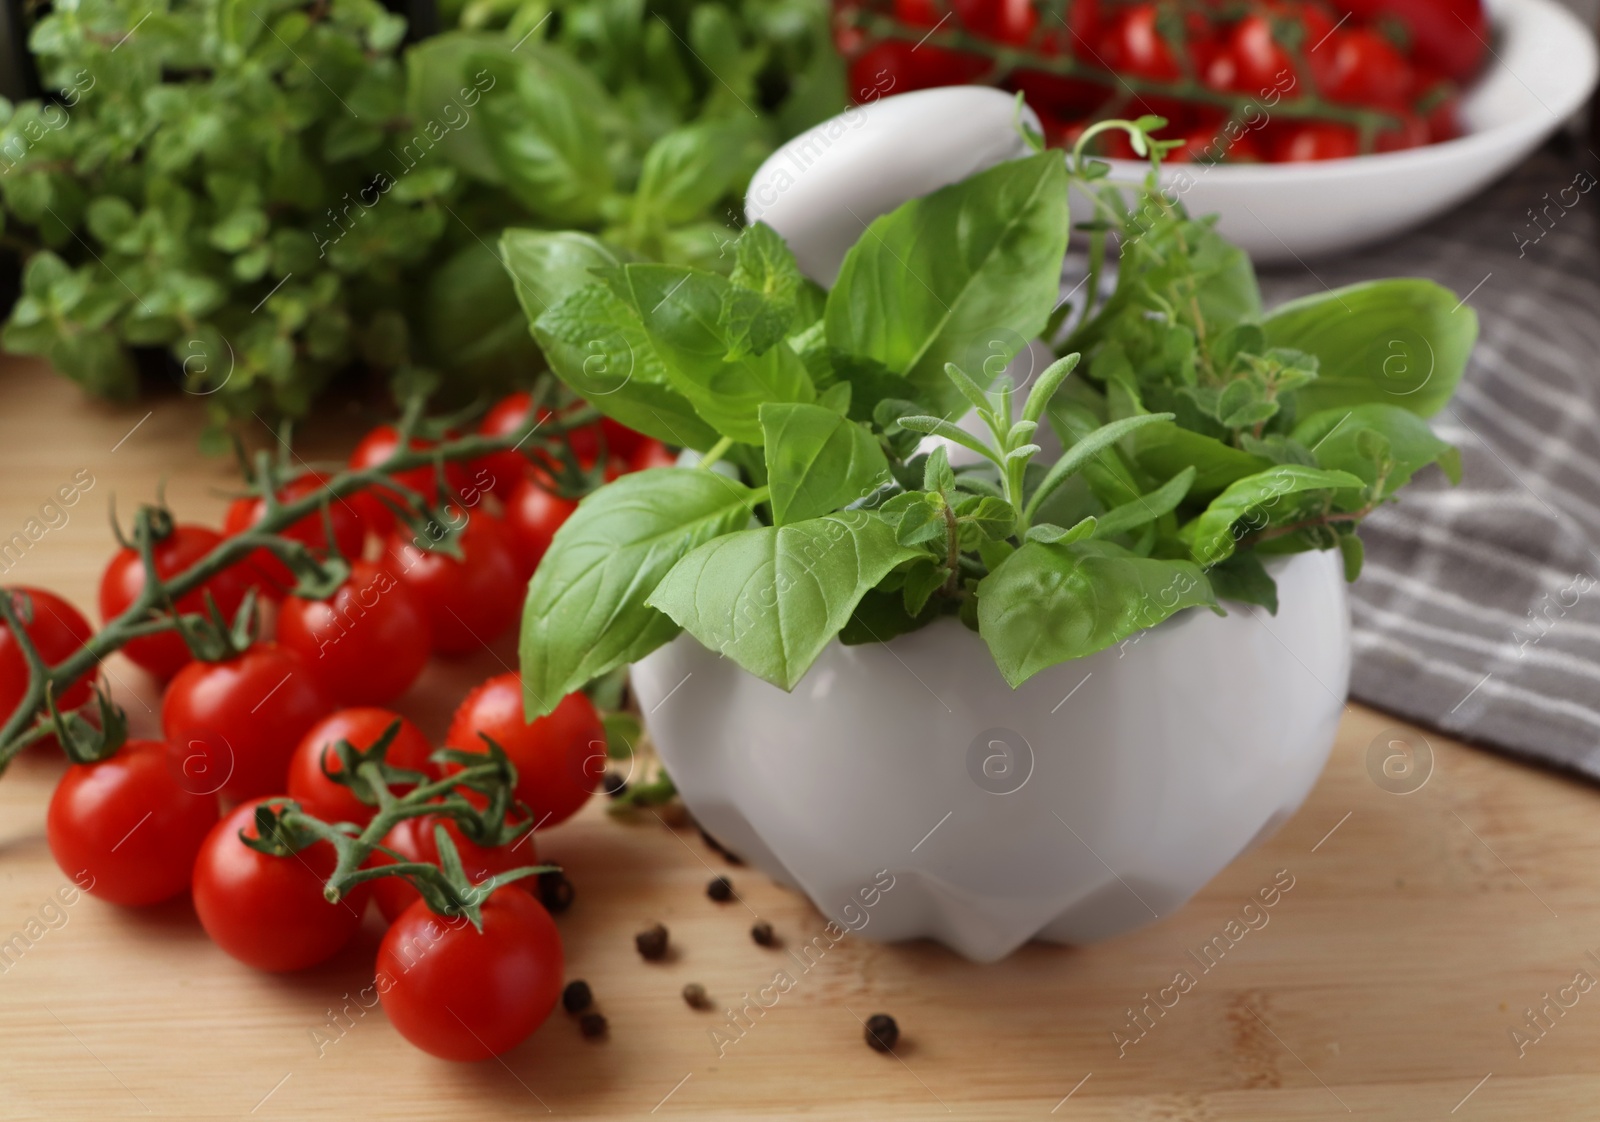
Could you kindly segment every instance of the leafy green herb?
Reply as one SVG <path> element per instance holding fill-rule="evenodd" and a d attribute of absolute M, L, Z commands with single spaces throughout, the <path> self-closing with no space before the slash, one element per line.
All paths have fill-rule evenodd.
<path fill-rule="evenodd" d="M 757 224 L 735 242 L 731 276 L 688 265 L 643 264 L 583 250 L 589 268 L 565 277 L 529 315 L 559 374 L 580 389 L 580 339 L 612 332 L 632 350 L 635 374 L 610 396 L 645 409 L 647 392 L 668 392 L 702 424 L 703 464 L 614 483 L 587 500 L 555 540 L 528 594 L 523 673 L 551 698 L 655 645 L 677 628 L 783 689 L 792 688 L 829 642 L 883 642 L 952 614 L 980 633 L 1009 684 L 1108 647 L 1191 608 L 1242 602 L 1277 609 L 1270 557 L 1310 549 L 1339 549 L 1350 580 L 1361 568 L 1360 521 L 1430 463 L 1456 473 L 1459 460 L 1419 415 L 1443 402 L 1461 375 L 1474 330 L 1470 317 L 1451 318 L 1444 291 L 1421 281 L 1375 282 L 1264 315 L 1248 258 L 1156 189 L 1154 176 L 1130 203 L 1078 149 L 1065 164 L 1054 153 L 1005 164 L 911 202 L 875 221 L 849 255 L 827 294 L 804 279 L 775 233 Z M 1066 237 L 1068 180 L 1091 199 L 1089 301 L 1074 315 L 1053 313 Z M 1021 342 L 1042 331 L 1061 357 L 1022 387 L 978 362 L 996 337 Z M 1370 357 L 1400 335 L 1435 360 L 1425 385 L 1411 391 L 1373 373 Z M 560 258 L 541 233 L 511 231 L 504 244 L 514 273 L 534 250 Z M 1159 118 L 1097 126 L 1125 128 L 1160 163 Z M 1114 231 L 1122 247 L 1114 288 L 1101 294 L 1105 238 Z M 653 493 L 675 479 L 692 479 L 680 496 Z"/>

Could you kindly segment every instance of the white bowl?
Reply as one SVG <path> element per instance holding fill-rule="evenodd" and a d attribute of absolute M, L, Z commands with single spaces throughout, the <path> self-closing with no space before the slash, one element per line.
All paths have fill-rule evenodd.
<path fill-rule="evenodd" d="M 656 747 L 690 810 L 713 836 L 775 879 L 801 890 L 834 922 L 871 940 L 931 938 L 976 961 L 997 960 L 1031 938 L 1077 945 L 1147 924 L 1179 907 L 1240 853 L 1271 833 L 1297 809 L 1321 772 L 1335 737 L 1350 674 L 1349 621 L 1341 563 L 1333 553 L 1307 553 L 1274 562 L 1281 607 L 1275 618 L 1236 606 L 1226 618 L 1195 609 L 1095 655 L 1046 670 L 1014 691 L 1004 683 L 982 639 L 951 618 L 885 644 L 828 647 L 793 692 L 785 694 L 683 635 L 633 666 L 632 683 Z"/>
<path fill-rule="evenodd" d="M 1462 117 L 1466 134 L 1454 140 L 1398 152 L 1300 164 L 1176 165 L 1162 169 L 1162 182 L 1196 216 L 1219 214 L 1219 231 L 1260 264 L 1309 259 L 1375 242 L 1420 224 L 1461 202 L 1519 163 L 1586 102 L 1596 84 L 1597 50 L 1589 29 L 1555 0 L 1486 0 L 1497 35 L 1486 71 L 1463 98 Z M 1111 160 L 1113 182 L 1142 183 L 1147 166 L 1137 161 Z M 1089 203 L 1074 199 L 1074 213 L 1088 213 Z"/>

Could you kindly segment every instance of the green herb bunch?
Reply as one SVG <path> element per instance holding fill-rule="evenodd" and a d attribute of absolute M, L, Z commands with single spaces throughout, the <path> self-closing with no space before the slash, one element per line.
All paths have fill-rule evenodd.
<path fill-rule="evenodd" d="M 78 0 L 47 8 L 28 40 L 51 100 L 0 105 L 0 182 L 5 244 L 25 261 L 22 296 L 4 326 L 8 351 L 39 355 L 95 393 L 125 399 L 139 390 L 139 348 L 151 348 L 185 389 L 205 396 L 217 420 L 303 415 L 334 378 L 361 369 L 399 380 L 400 396 L 440 383 L 458 399 L 520 381 L 541 365 L 506 273 L 491 248 L 508 223 L 600 231 L 623 249 L 683 262 L 715 260 L 726 200 L 785 131 L 835 111 L 845 98 L 816 0 L 746 0 L 696 3 L 598 0 L 445 6 L 443 22 L 470 25 L 405 47 L 406 23 L 375 0 L 174 0 L 153 9 L 129 0 Z"/>
<path fill-rule="evenodd" d="M 1352 286 L 1264 312 L 1249 259 L 1150 180 L 1131 205 L 1078 150 L 1017 159 L 908 203 L 874 221 L 846 257 L 831 292 L 804 278 L 777 233 L 757 223 L 737 240 L 731 276 L 683 265 L 624 263 L 593 240 L 510 230 L 505 256 L 524 287 L 544 285 L 527 310 L 554 371 L 603 413 L 703 454 L 698 468 L 665 468 L 627 476 L 588 496 L 558 533 L 529 587 L 520 649 L 529 710 L 686 632 L 760 677 L 792 689 L 829 641 L 880 642 L 953 614 L 980 633 L 1012 686 L 1049 666 L 1096 652 L 1183 609 L 1233 600 L 1276 606 L 1265 556 L 1339 547 L 1352 580 L 1360 566 L 1356 524 L 1428 463 L 1456 464 L 1422 418 L 1448 400 L 1477 332 L 1474 317 L 1450 292 L 1423 280 L 1391 280 Z M 1057 301 L 1067 238 L 1069 184 L 1093 200 L 1087 297 L 1077 309 Z M 1064 356 L 1017 387 L 1000 370 L 1035 337 L 1057 344 Z M 1158 118 L 1118 123 L 1159 167 Z M 1108 237 L 1121 245 L 1114 289 L 1100 298 Z M 1050 432 L 1064 451 L 1045 455 Z"/>

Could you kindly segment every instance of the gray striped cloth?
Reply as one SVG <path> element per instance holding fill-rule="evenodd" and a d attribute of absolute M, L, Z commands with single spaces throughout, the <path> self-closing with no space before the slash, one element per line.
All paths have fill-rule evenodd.
<path fill-rule="evenodd" d="M 1458 737 L 1600 777 L 1600 196 L 1592 154 L 1559 138 L 1508 178 L 1454 212 L 1409 235 L 1342 258 L 1262 272 L 1267 307 L 1295 296 L 1374 277 L 1416 275 L 1434 279 L 1465 296 L 1479 315 L 1481 338 L 1454 402 L 1434 419 L 1436 431 L 1463 451 L 1464 480 L 1454 489 L 1433 469 L 1365 523 L 1366 566 L 1352 592 L 1355 656 L 1352 695 L 1367 704 Z"/>

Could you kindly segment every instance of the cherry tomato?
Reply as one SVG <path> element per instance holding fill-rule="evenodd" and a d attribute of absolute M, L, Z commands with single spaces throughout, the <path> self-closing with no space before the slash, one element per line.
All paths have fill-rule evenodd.
<path fill-rule="evenodd" d="M 359 925 L 366 894 L 352 894 L 352 898 L 329 904 L 323 894 L 324 884 L 337 865 L 334 847 L 322 840 L 289 856 L 266 855 L 243 844 L 238 834 L 257 838 L 254 811 L 263 800 L 242 803 L 213 827 L 201 846 L 193 871 L 193 899 L 201 924 L 211 939 L 229 955 L 261 971 L 286 972 L 308 968 L 331 958 L 349 942 Z"/>
<path fill-rule="evenodd" d="M 662 467 L 675 467 L 677 463 L 677 455 L 668 449 L 663 443 L 652 438 L 646 438 L 630 458 L 628 468 L 630 472 Z"/>
<path fill-rule="evenodd" d="M 237 657 L 218 663 L 193 662 L 180 671 L 167 688 L 162 705 L 163 734 L 181 755 L 188 785 L 197 791 L 220 792 L 227 798 L 240 800 L 284 791 L 289 761 L 300 738 L 333 706 L 310 667 L 296 652 L 272 642 L 258 642 Z"/>
<path fill-rule="evenodd" d="M 531 809 L 536 828 L 547 828 L 566 820 L 584 804 L 603 776 L 606 762 L 606 736 L 600 718 L 586 696 L 577 692 L 568 695 L 546 716 L 527 724 L 524 718 L 521 675 L 513 672 L 491 677 L 468 694 L 454 714 L 445 740 L 449 746 L 466 751 L 487 752 L 481 733 L 489 736 L 504 749 L 519 772 L 515 795 Z"/>
<path fill-rule="evenodd" d="M 387 543 L 388 566 L 418 597 L 428 615 L 434 649 L 444 655 L 465 655 L 501 636 L 518 617 L 523 591 L 523 580 L 513 536 L 502 520 L 480 509 L 472 512 L 458 541 L 464 559 L 459 561 L 439 551 L 422 549 L 404 528 L 398 528 Z M 459 518 L 462 512 L 453 509 L 448 515 Z"/>
<path fill-rule="evenodd" d="M 1039 22 L 1039 16 L 1033 5 L 1033 0 L 950 0 L 951 9 L 960 25 L 977 35 L 1019 47 L 1028 42 Z"/>
<path fill-rule="evenodd" d="M 459 500 L 460 493 L 469 487 L 469 475 L 462 465 L 447 463 L 442 478 L 436 466 L 422 466 L 389 475 L 395 482 L 422 496 L 429 503 L 436 505 Z M 380 539 L 387 536 L 395 525 L 395 515 L 379 496 L 384 496 L 403 506 L 407 505 L 399 491 L 374 486 L 356 494 L 347 501 L 359 514 L 367 531 Z M 394 455 L 400 448 L 399 432 L 393 425 L 383 424 L 370 430 L 356 446 L 347 462 L 351 470 L 375 467 Z M 409 445 L 412 450 L 428 450 L 434 446 L 434 442 L 414 437 Z"/>
<path fill-rule="evenodd" d="M 386 566 L 375 562 L 353 561 L 350 576 L 326 602 L 290 596 L 285 599 L 277 619 L 277 641 L 303 657 L 331 697 L 342 704 L 384 704 L 405 693 L 425 668 L 431 648 L 429 614 L 417 594 Z"/>
<path fill-rule="evenodd" d="M 530 476 L 524 479 L 506 503 L 505 521 L 516 543 L 518 560 L 523 577 L 531 575 L 547 550 L 555 533 L 576 508 L 576 503 L 553 494 Z"/>
<path fill-rule="evenodd" d="M 1291 59 L 1274 37 L 1271 19 L 1261 15 L 1250 15 L 1239 21 L 1229 32 L 1223 49 L 1214 56 L 1204 71 L 1205 82 L 1214 88 L 1239 92 L 1259 97 L 1277 90 L 1286 90 L 1295 73 Z"/>
<path fill-rule="evenodd" d="M 324 767 L 336 773 L 341 770 L 338 756 L 332 749 L 338 741 L 345 740 L 358 749 L 369 749 L 397 720 L 401 727 L 386 751 L 385 760 L 393 766 L 432 775 L 436 769 L 429 758 L 432 748 L 415 724 L 399 714 L 380 708 L 363 707 L 338 710 L 319 721 L 303 735 L 289 763 L 287 793 L 309 813 L 328 822 L 348 822 L 364 826 L 376 814 L 377 808 L 362 802 L 351 789 L 332 780 L 324 773 Z M 394 784 L 391 789 L 398 795 L 410 790 L 410 784 Z"/>
<path fill-rule="evenodd" d="M 474 468 L 486 472 L 492 491 L 503 500 L 509 497 L 528 470 L 530 463 L 521 451 L 503 450 L 473 461 Z M 532 405 L 532 397 L 528 392 L 518 391 L 504 397 L 485 414 L 478 426 L 478 434 L 488 436 L 503 436 L 517 431 L 525 422 Z"/>
<path fill-rule="evenodd" d="M 1281 162 L 1305 162 L 1353 157 L 1360 153 L 1358 137 L 1354 129 L 1347 126 L 1323 123 L 1297 124 L 1287 129 L 1278 137 L 1273 152 L 1274 159 Z"/>
<path fill-rule="evenodd" d="M 1091 82 L 1038 71 L 1021 70 L 1014 73 L 1007 82 L 1007 87 L 1023 93 L 1026 103 L 1043 117 L 1050 116 L 1064 120 L 1090 114 L 1112 95 L 1107 87 Z M 1046 128 L 1047 139 L 1052 130 Z"/>
<path fill-rule="evenodd" d="M 429 815 L 402 820 L 385 835 L 382 844 L 412 862 L 440 864 L 435 832 L 442 824 L 456 848 L 470 882 L 479 883 L 496 874 L 519 867 L 538 864 L 535 841 L 531 830 L 504 846 L 492 847 L 479 846 L 466 837 L 453 819 Z M 388 876 L 371 881 L 373 894 L 383 915 L 392 922 L 421 897 L 417 889 L 402 877 Z M 374 852 L 368 867 L 395 863 L 385 853 Z"/>
<path fill-rule="evenodd" d="M 59 597 L 45 590 L 21 586 L 0 591 L 0 595 L 12 596 L 12 606 L 19 616 L 25 615 L 23 597 L 31 604 L 32 620 L 23 624 L 23 629 L 45 662 L 53 665 L 77 651 L 94 634 L 90 624 L 74 607 Z M 0 725 L 10 719 L 22 703 L 27 691 L 30 678 L 29 668 L 20 645 L 15 641 L 8 626 L 0 621 Z M 92 676 L 90 671 L 57 696 L 57 705 L 62 712 L 81 706 L 90 699 Z M 56 743 L 53 736 L 36 743 L 52 745 Z"/>
<path fill-rule="evenodd" d="M 359 510 L 348 500 L 333 500 L 328 510 L 336 546 L 345 558 L 355 558 L 361 555 L 365 529 Z M 244 564 L 254 569 L 261 579 L 263 592 L 276 600 L 295 585 L 295 580 L 288 566 L 264 547 L 255 551 Z M 225 534 L 234 535 L 252 528 L 265 516 L 265 505 L 260 497 L 244 496 L 233 501 L 227 511 L 224 524 Z M 328 543 L 321 510 L 314 512 L 282 531 L 282 535 L 303 543 L 318 553 L 327 553 Z M 307 472 L 286 485 L 278 495 L 280 502 L 291 502 L 317 491 L 325 485 L 327 477 L 319 472 Z"/>
<path fill-rule="evenodd" d="M 1117 72 L 1150 79 L 1171 80 L 1180 76 L 1181 68 L 1173 50 L 1158 30 L 1158 9 L 1155 4 L 1139 3 L 1123 9 L 1113 16 L 1102 38 L 1100 52 L 1104 65 Z"/>
<path fill-rule="evenodd" d="M 1392 108 L 1403 106 L 1413 80 L 1411 68 L 1402 55 L 1379 34 L 1365 27 L 1334 31 L 1313 58 L 1313 67 L 1319 89 L 1330 101 Z"/>
<path fill-rule="evenodd" d="M 939 0 L 894 0 L 893 8 L 895 20 L 913 27 L 936 27 L 947 11 Z"/>
<path fill-rule="evenodd" d="M 181 786 L 170 746 L 158 741 L 130 740 L 114 755 L 99 763 L 71 765 L 56 787 L 47 813 L 47 840 L 59 868 L 93 895 L 118 905 L 139 906 L 166 900 L 187 889 L 200 845 L 219 818 L 215 794 L 197 794 Z"/>
<path fill-rule="evenodd" d="M 376 966 L 376 988 L 391 1023 L 408 1041 L 434 1056 L 457 1061 L 481 1060 L 503 1053 L 531 1035 L 551 1013 L 563 987 L 564 957 L 557 926 L 542 906 L 523 889 L 510 884 L 497 890 L 482 906 L 482 931 L 461 918 L 444 920 L 418 901 L 390 927 L 380 946 Z"/>
<path fill-rule="evenodd" d="M 1375 144 L 1377 150 L 1381 152 L 1399 151 L 1424 145 L 1430 142 L 1430 129 L 1427 119 L 1408 110 L 1397 110 L 1398 123 L 1395 127 L 1383 130 L 1377 134 Z"/>
<path fill-rule="evenodd" d="M 1458 81 L 1466 80 L 1476 74 L 1487 53 L 1490 34 L 1482 0 L 1332 0 L 1334 7 L 1365 23 L 1379 25 L 1393 19 L 1403 28 L 1411 44 L 1410 54 L 1417 63 L 1436 70 Z"/>
<path fill-rule="evenodd" d="M 99 589 L 99 608 L 102 619 L 108 621 L 123 613 L 145 587 L 145 570 L 138 550 L 124 547 L 115 554 L 103 574 Z M 168 536 L 155 543 L 152 551 L 158 574 L 164 581 L 188 568 L 225 540 L 221 534 L 201 526 L 177 525 Z M 208 592 L 225 619 L 231 621 L 253 582 L 251 570 L 241 563 L 223 571 L 177 600 L 179 612 L 206 613 Z M 194 658 L 180 634 L 171 632 L 132 640 L 121 649 L 128 658 L 164 682 Z"/>

